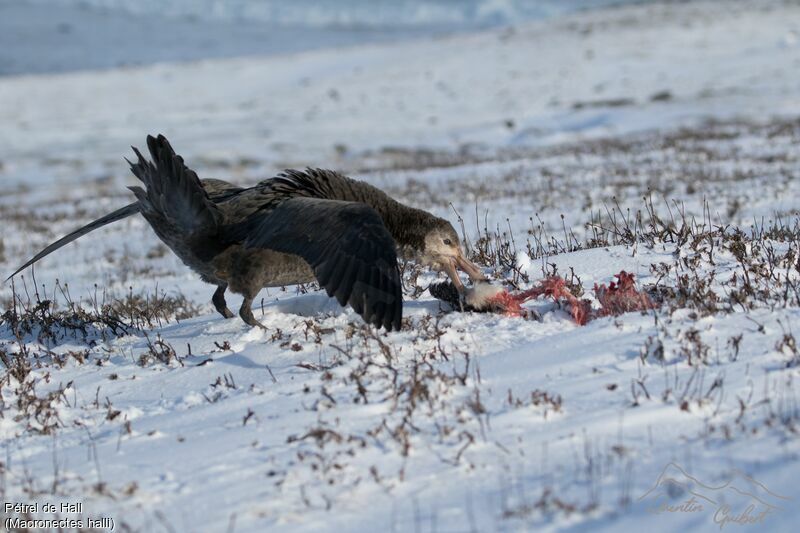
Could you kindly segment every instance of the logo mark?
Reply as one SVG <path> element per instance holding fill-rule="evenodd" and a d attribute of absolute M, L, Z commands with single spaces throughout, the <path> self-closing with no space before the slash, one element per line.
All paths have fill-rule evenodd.
<path fill-rule="evenodd" d="M 764 523 L 770 514 L 782 510 L 782 506 L 791 500 L 770 490 L 763 484 L 737 470 L 732 471 L 730 478 L 726 482 L 716 486 L 702 482 L 689 474 L 678 464 L 671 462 L 665 466 L 654 485 L 637 500 L 647 504 L 647 512 L 656 515 L 668 513 L 705 513 L 710 515 L 714 523 L 722 529 L 729 525 L 747 526 Z"/>

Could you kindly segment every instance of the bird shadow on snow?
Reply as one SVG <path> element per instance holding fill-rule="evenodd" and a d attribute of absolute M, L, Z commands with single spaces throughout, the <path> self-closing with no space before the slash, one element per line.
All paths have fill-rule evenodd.
<path fill-rule="evenodd" d="M 283 299 L 264 305 L 264 309 L 267 313 L 271 311 L 295 315 L 304 317 L 337 316 L 347 312 L 346 308 L 340 305 L 335 298 L 329 297 L 323 292 L 309 294 Z M 440 304 L 439 300 L 404 300 L 403 305 L 404 315 L 417 314 L 423 311 L 434 315 L 447 308 L 447 305 Z M 255 306 L 254 311 L 258 310 L 261 306 Z"/>
<path fill-rule="evenodd" d="M 296 315 L 306 317 L 314 317 L 321 314 L 328 315 L 339 315 L 345 311 L 343 307 L 333 298 L 323 293 L 311 293 L 300 296 L 282 299 L 265 305 L 264 307 L 267 311 L 271 310 L 276 312 Z"/>

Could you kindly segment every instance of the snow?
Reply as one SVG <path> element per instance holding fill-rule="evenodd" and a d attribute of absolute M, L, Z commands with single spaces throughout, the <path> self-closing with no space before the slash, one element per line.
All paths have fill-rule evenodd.
<path fill-rule="evenodd" d="M 19 406 L 19 383 L 9 376 L 0 386 L 3 501 L 84 502 L 84 516 L 108 517 L 135 530 L 218 531 L 333 531 L 708 530 L 720 528 L 710 504 L 699 512 L 652 512 L 660 501 L 679 506 L 687 495 L 657 483 L 669 476 L 738 514 L 754 501 L 722 485 L 749 491 L 771 506 L 762 527 L 791 532 L 798 520 L 797 356 L 785 339 L 797 329 L 800 307 L 769 300 L 706 314 L 701 303 L 597 319 L 578 327 L 565 309 L 544 298 L 526 303 L 542 321 L 488 314 L 448 313 L 425 289 L 438 276 L 406 270 L 405 329 L 390 334 L 363 328 L 359 317 L 311 286 L 263 290 L 254 309 L 267 331 L 219 317 L 210 304 L 211 291 L 157 240 L 142 218 L 132 218 L 86 236 L 44 260 L 13 283 L 19 295 L 39 293 L 67 307 L 59 285 L 86 308 L 130 294 L 184 296 L 199 310 L 192 318 L 160 320 L 127 334 L 66 337 L 55 343 L 28 334 L 19 341 L 7 325 L 0 326 L 0 349 L 40 353 L 27 379 L 38 398 L 59 390 L 53 419 Z M 0 244 L 0 271 L 10 273 L 31 254 L 64 233 L 132 200 L 124 186 L 133 183 L 122 157 L 148 133 L 163 132 L 199 175 L 250 184 L 288 166 L 331 166 L 378 185 L 400 200 L 449 218 L 474 245 L 485 232 L 513 236 L 514 269 L 486 266 L 486 272 L 526 288 L 546 275 L 577 276 L 585 297 L 622 270 L 635 274 L 638 286 L 678 286 L 683 273 L 706 277 L 720 298 L 742 288 L 730 280 L 745 273 L 728 241 L 647 241 L 572 250 L 615 219 L 620 230 L 650 196 L 661 218 L 749 231 L 779 217 L 791 226 L 800 211 L 798 141 L 800 8 L 793 3 L 759 2 L 656 3 L 600 9 L 480 31 L 280 54 L 0 78 Z M 797 253 L 797 246 L 771 236 L 745 248 L 762 258 Z M 151 357 L 163 341 L 178 357 L 165 364 Z M 10 282 L 0 289 L 4 304 L 12 295 Z M 57 420 L 50 435 L 36 431 Z M 89 350 L 83 364 L 73 353 Z M 242 300 L 229 294 L 231 309 Z"/>

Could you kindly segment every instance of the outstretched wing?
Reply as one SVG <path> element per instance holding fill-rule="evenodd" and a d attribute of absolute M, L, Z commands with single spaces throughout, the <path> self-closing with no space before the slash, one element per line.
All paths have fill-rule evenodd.
<path fill-rule="evenodd" d="M 177 155 L 163 135 L 157 137 L 147 136 L 147 144 L 153 162 L 146 160 L 136 148 L 132 147 L 138 158 L 136 163 L 128 162 L 134 175 L 144 184 L 145 190 L 139 187 L 130 187 L 140 202 L 142 211 L 145 215 L 151 214 L 164 219 L 174 228 L 188 237 L 213 231 L 221 219 L 221 215 L 194 171 L 186 167 L 181 156 Z"/>
<path fill-rule="evenodd" d="M 300 256 L 311 265 L 320 285 L 342 305 L 348 304 L 369 323 L 390 329 L 400 329 L 402 314 L 402 292 L 394 241 L 377 212 L 366 204 L 314 198 L 292 198 L 269 210 L 256 213 L 244 222 L 229 228 L 229 236 L 242 242 L 248 248 L 259 247 Z"/>
<path fill-rule="evenodd" d="M 184 231 L 190 232 L 198 230 L 198 226 L 215 224 L 219 216 L 213 204 L 230 199 L 245 190 L 221 180 L 207 179 L 201 183 L 196 174 L 185 166 L 181 157 L 175 154 L 168 142 L 162 135 L 155 138 L 148 135 L 147 144 L 154 163 L 147 162 L 134 147 L 138 159 L 137 163 L 129 163 L 133 172 L 145 185 L 147 192 L 138 187 L 131 188 L 143 204 L 138 201 L 128 205 L 98 219 L 72 232 L 47 246 L 8 277 L 6 281 L 28 267 L 55 251 L 94 230 L 142 211 L 142 208 L 154 210 Z"/>
<path fill-rule="evenodd" d="M 84 235 L 107 224 L 120 220 L 139 212 L 139 203 L 135 202 L 102 217 L 72 232 L 47 246 L 8 277 L 6 281 L 20 272 L 51 253 L 70 243 Z"/>

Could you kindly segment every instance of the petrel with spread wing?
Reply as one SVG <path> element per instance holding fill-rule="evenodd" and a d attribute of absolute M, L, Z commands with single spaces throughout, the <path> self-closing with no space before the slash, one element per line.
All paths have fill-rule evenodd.
<path fill-rule="evenodd" d="M 174 151 L 164 136 L 146 138 L 151 160 L 147 161 L 135 147 L 137 162 L 129 162 L 132 172 L 144 185 L 130 187 L 138 201 L 106 215 L 50 244 L 16 271 L 12 276 L 63 246 L 100 227 L 140 212 L 161 240 L 205 281 L 217 287 L 211 299 L 215 307 L 226 319 L 235 315 L 227 308 L 224 295 L 227 289 L 245 297 L 238 314 L 247 324 L 264 327 L 253 317 L 252 301 L 262 288 L 304 283 L 315 280 L 342 305 L 349 305 L 367 322 L 388 330 L 400 328 L 402 313 L 401 283 L 396 253 L 448 274 L 458 289 L 464 290 L 456 269 L 464 270 L 472 280 L 484 279 L 479 269 L 465 258 L 457 234 L 449 222 L 430 213 L 401 204 L 373 186 L 325 169 L 289 170 L 246 189 L 221 180 L 199 178 Z"/>

